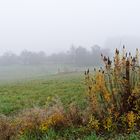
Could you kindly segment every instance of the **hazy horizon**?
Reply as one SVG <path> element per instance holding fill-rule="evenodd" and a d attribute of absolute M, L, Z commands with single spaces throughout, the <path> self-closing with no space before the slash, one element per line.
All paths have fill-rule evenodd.
<path fill-rule="evenodd" d="M 63 0 L 26 0 L 22 1 L 16 0 L 5 0 L 0 2 L 0 54 L 7 51 L 11 51 L 15 53 L 18 53 L 25 49 L 35 51 L 44 51 L 48 54 L 64 51 L 68 50 L 72 44 L 76 46 L 83 46 L 89 49 L 93 45 L 97 44 L 102 47 L 110 47 L 109 40 L 115 39 L 115 43 L 111 47 L 122 46 L 123 43 L 130 49 L 136 46 L 140 47 L 140 30 L 139 26 L 140 24 L 140 20 L 139 11 L 140 1 L 136 0 L 133 1 L 129 0 L 119 0 L 115 1 L 109 0 L 104 1 L 102 0 L 73 0 L 69 1 Z"/>

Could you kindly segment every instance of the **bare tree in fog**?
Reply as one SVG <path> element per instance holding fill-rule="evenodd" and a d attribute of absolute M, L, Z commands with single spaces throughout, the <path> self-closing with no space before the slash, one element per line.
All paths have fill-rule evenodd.
<path fill-rule="evenodd" d="M 25 50 L 23 51 L 22 51 L 19 57 L 19 58 L 21 62 L 21 64 L 28 65 L 34 64 L 33 65 L 37 64 L 41 64 L 45 63 L 46 59 L 46 54 L 43 52 L 41 52 L 37 53 Z"/>
<path fill-rule="evenodd" d="M 11 52 L 7 52 L 3 54 L 0 58 L 0 65 L 9 65 L 18 64 L 19 62 L 18 56 L 15 54 Z"/>

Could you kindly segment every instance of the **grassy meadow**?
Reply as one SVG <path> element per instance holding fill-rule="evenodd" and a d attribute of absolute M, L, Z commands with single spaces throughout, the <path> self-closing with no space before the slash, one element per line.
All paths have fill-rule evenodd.
<path fill-rule="evenodd" d="M 86 103 L 86 98 L 84 80 L 84 74 L 82 73 L 74 73 L 70 74 L 64 74 L 48 75 L 41 77 L 41 76 L 36 78 L 36 80 L 26 80 L 28 81 L 23 80 L 10 82 L 9 84 L 3 83 L 0 86 L 0 114 L 3 114 L 9 117 L 21 112 L 24 110 L 37 107 L 44 108 L 46 104 L 46 102 L 49 96 L 50 97 L 59 96 L 59 97 L 66 109 L 68 107 L 67 106 L 73 102 L 75 102 L 80 108 L 84 109 L 86 107 L 87 101 Z M 79 135 L 78 132 L 81 131 L 75 128 L 71 128 L 63 132 L 66 134 L 66 138 L 62 138 L 58 136 L 61 134 L 58 134 L 52 130 L 48 131 L 48 136 L 44 136 L 43 140 L 49 140 L 62 139 L 66 140 L 68 139 L 72 140 L 76 139 L 74 135 Z M 126 140 L 128 139 L 133 140 L 137 140 L 140 138 L 138 134 L 122 135 L 116 136 L 118 135 L 111 134 L 110 137 L 114 137 L 114 139 Z M 89 134 L 88 136 L 83 136 L 82 140 L 101 140 L 108 139 L 108 137 L 106 136 L 97 136 L 93 131 L 93 134 Z M 23 136 L 20 140 L 28 140 L 28 138 Z M 36 138 L 32 138 L 30 139 L 34 139 Z"/>
<path fill-rule="evenodd" d="M 0 124 L 2 124 L 2 127 L 0 127 L 0 140 L 61 140 L 103 140 L 107 139 L 108 140 L 139 140 L 140 136 L 139 132 L 134 132 L 127 134 L 118 134 L 113 132 L 109 132 L 105 134 L 96 134 L 94 130 L 87 128 L 87 126 L 75 125 L 74 124 L 81 120 L 82 112 L 86 111 L 90 113 L 91 112 L 87 110 L 88 106 L 87 93 L 87 89 L 85 83 L 85 77 L 84 72 L 71 72 L 61 73 L 57 74 L 57 70 L 54 70 L 54 67 L 49 70 L 48 72 L 46 66 L 34 67 L 36 66 L 20 67 L 14 66 L 9 68 L 7 67 L 2 67 L 0 71 L 0 77 L 1 75 L 0 84 Z M 42 131 L 38 133 L 38 127 L 36 133 L 36 127 L 35 129 L 30 126 L 30 121 L 35 124 L 41 117 L 42 121 L 44 119 L 44 115 L 47 112 L 45 108 L 48 108 L 48 100 L 52 99 L 52 103 L 55 97 L 60 100 L 63 107 L 63 109 L 59 108 L 56 112 L 58 112 L 58 118 L 54 118 L 61 124 L 60 118 L 62 117 L 60 112 L 69 110 L 71 113 L 66 114 L 67 117 L 72 119 L 69 126 L 65 126 L 65 121 L 63 122 L 64 128 L 59 128 L 59 125 L 56 129 L 51 129 L 46 128 L 46 124 L 41 128 Z M 22 128 L 19 130 L 20 125 L 23 125 L 23 128 L 28 130 L 27 133 L 24 129 L 24 134 Z M 16 120 L 16 129 L 12 126 L 14 125 Z M 41 113 L 42 117 L 37 115 Z M 16 131 L 19 132 L 19 134 L 15 134 Z M 10 137 L 15 135 L 19 137 Z M 19 118 L 23 121 L 18 120 Z M 52 106 L 52 110 L 54 109 Z M 27 122 L 27 126 L 25 125 Z M 33 131 L 29 132 L 33 129 Z"/>
<path fill-rule="evenodd" d="M 74 101 L 82 107 L 84 106 L 85 93 L 84 82 L 84 75 L 81 73 L 74 73 L 72 74 L 62 74 L 50 75 L 52 76 L 47 75 L 42 77 L 41 76 L 36 79 L 31 80 L 14 82 L 7 84 L 1 84 L 0 87 L 0 113 L 7 115 L 10 115 L 15 113 L 24 109 L 35 107 L 41 107 L 45 105 L 48 97 L 59 96 L 65 106 Z"/>

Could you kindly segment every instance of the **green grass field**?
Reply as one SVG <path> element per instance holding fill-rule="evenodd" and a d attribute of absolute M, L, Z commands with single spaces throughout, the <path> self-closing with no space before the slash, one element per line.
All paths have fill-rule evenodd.
<path fill-rule="evenodd" d="M 69 103 L 74 101 L 82 107 L 84 106 L 84 99 L 85 94 L 84 81 L 84 75 L 80 73 L 76 74 L 64 74 L 41 77 L 36 80 L 31 80 L 9 83 L 11 84 L 2 84 L 0 87 L 0 113 L 2 113 L 6 115 L 9 115 L 17 112 L 24 109 L 46 105 L 45 104 L 47 100 L 47 97 L 58 96 L 61 100 L 66 107 Z"/>

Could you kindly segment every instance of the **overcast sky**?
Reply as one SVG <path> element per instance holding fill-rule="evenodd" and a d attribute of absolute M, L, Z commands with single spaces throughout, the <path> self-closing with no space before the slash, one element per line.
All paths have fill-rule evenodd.
<path fill-rule="evenodd" d="M 44 50 L 48 53 L 56 52 L 66 50 L 73 44 L 77 46 L 81 45 L 90 48 L 92 45 L 97 44 L 104 46 L 108 38 L 119 36 L 123 41 L 123 36 L 130 36 L 140 38 L 140 0 L 0 0 L 0 54 L 5 51 L 9 50 L 13 51 L 17 53 L 24 49 L 33 50 L 35 51 Z"/>

